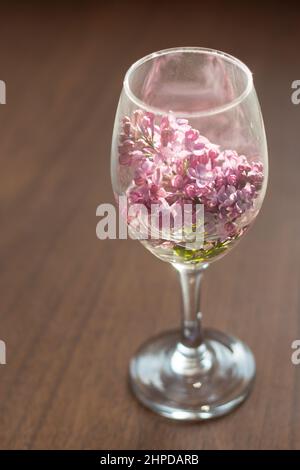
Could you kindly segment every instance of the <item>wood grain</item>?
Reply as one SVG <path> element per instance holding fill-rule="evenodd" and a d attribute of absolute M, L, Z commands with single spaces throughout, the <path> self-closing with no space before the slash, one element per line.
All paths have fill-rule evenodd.
<path fill-rule="evenodd" d="M 300 368 L 291 363 L 291 342 L 300 337 L 299 303 L 300 247 L 299 125 L 300 108 L 291 104 L 291 81 L 300 78 L 300 57 L 296 49 L 300 39 L 299 11 L 287 4 L 279 11 L 267 6 L 237 2 L 211 3 L 195 2 L 183 8 L 181 2 L 141 2 L 110 2 L 92 3 L 32 4 L 5 3 L 1 8 L 0 51 L 0 78 L 7 84 L 7 105 L 0 105 L 1 211 L 0 259 L 0 336 L 7 344 L 7 366 L 0 365 L 0 448 L 5 449 L 291 449 L 300 448 Z M 265 120 L 270 154 L 270 184 L 263 209 L 254 227 L 234 251 L 207 271 L 204 287 L 204 311 L 206 324 L 235 334 L 247 342 L 256 354 L 257 378 L 252 395 L 242 407 L 227 417 L 202 424 L 178 424 L 159 417 L 139 405 L 129 391 L 127 381 L 128 361 L 139 344 L 151 335 L 175 326 L 179 321 L 179 295 L 176 275 L 168 265 L 157 260 L 140 245 L 131 241 L 98 241 L 95 234 L 97 204 L 112 201 L 109 169 L 110 142 L 115 110 L 125 71 L 134 60 L 152 51 L 179 45 L 199 45 L 224 50 L 244 60 L 252 69 Z"/>

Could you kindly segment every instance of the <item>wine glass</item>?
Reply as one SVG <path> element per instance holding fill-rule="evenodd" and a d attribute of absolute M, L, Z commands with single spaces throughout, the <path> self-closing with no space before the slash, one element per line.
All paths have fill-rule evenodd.
<path fill-rule="evenodd" d="M 112 144 L 111 165 L 113 191 L 119 205 L 122 199 L 122 215 L 125 219 L 131 236 L 140 240 L 143 245 L 161 260 L 171 263 L 178 272 L 182 291 L 182 330 L 164 333 L 142 345 L 130 363 L 130 378 L 133 391 L 143 404 L 162 415 L 178 420 L 203 420 L 226 414 L 246 398 L 252 386 L 255 374 L 255 360 L 248 346 L 234 337 L 211 329 L 202 329 L 199 306 L 201 282 L 204 270 L 214 261 L 225 255 L 240 239 L 257 216 L 263 201 L 267 185 L 268 167 L 266 138 L 261 113 L 250 70 L 241 61 L 223 52 L 197 47 L 179 47 L 160 51 L 149 55 L 134 63 L 127 71 L 116 115 Z M 181 211 L 189 216 L 190 224 L 186 223 Z M 163 224 L 164 219 L 169 221 L 169 226 Z"/>

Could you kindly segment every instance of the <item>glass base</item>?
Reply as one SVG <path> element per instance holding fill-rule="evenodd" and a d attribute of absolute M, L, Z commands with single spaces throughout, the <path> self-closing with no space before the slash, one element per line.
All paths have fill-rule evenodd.
<path fill-rule="evenodd" d="M 250 350 L 244 343 L 233 337 L 211 329 L 204 329 L 204 342 L 197 348 L 188 348 L 181 343 L 181 337 L 178 331 L 164 333 L 144 344 L 130 362 L 130 376 L 132 388 L 136 396 L 145 406 L 166 417 L 178 420 L 204 420 L 220 416 L 228 413 L 244 401 L 251 389 L 255 375 L 255 360 Z"/>

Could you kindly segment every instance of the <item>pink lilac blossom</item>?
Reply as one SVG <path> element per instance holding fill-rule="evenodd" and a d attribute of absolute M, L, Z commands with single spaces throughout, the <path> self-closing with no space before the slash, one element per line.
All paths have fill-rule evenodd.
<path fill-rule="evenodd" d="M 158 123 L 153 113 L 136 110 L 131 118 L 125 117 L 122 122 L 122 131 L 120 136 L 119 155 L 120 166 L 129 168 L 132 173 L 132 181 L 126 192 L 129 204 L 141 203 L 150 209 L 152 203 L 172 208 L 174 204 L 199 203 L 204 205 L 206 232 L 223 234 L 221 238 L 238 236 L 237 220 L 247 211 L 253 207 L 255 199 L 258 195 L 264 179 L 262 163 L 258 161 L 250 162 L 244 155 L 240 155 L 234 150 L 220 150 L 218 145 L 211 142 L 190 126 L 187 119 L 178 119 L 171 115 L 162 117 Z"/>

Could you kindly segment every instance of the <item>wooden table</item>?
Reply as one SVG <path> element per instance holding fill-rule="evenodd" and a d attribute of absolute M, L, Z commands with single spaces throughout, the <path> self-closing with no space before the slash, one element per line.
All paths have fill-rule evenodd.
<path fill-rule="evenodd" d="M 278 10 L 269 6 L 240 6 L 242 2 L 200 3 L 183 6 L 182 2 L 140 2 L 135 4 L 128 2 L 78 3 L 31 5 L 1 5 L 0 52 L 0 78 L 7 84 L 7 105 L 0 105 L 1 220 L 0 338 L 7 343 L 7 365 L 0 365 L 0 447 L 7 449 L 106 449 L 294 449 L 300 447 L 300 368 L 291 363 L 291 342 L 300 337 L 299 287 L 300 266 L 299 219 L 300 177 L 299 135 L 300 107 L 291 104 L 291 81 L 300 79 L 299 12 L 293 7 Z M 206 324 L 233 333 L 247 342 L 256 354 L 257 380 L 252 394 L 242 407 L 227 417 L 202 424 L 178 424 L 159 417 L 139 405 L 130 393 L 127 382 L 128 361 L 139 344 L 151 335 L 175 326 L 179 321 L 179 294 L 176 276 L 171 267 L 157 260 L 138 243 L 131 241 L 98 241 L 95 233 L 97 204 L 113 201 L 110 179 L 110 142 L 115 111 L 124 73 L 133 61 L 149 52 L 177 45 L 199 45 L 222 49 L 243 59 L 252 69 L 265 120 L 270 152 L 270 183 L 264 206 L 254 227 L 233 252 L 208 270 L 205 281 L 203 307 Z"/>

